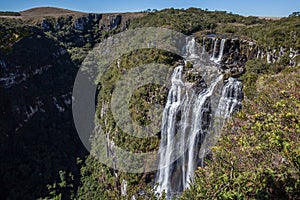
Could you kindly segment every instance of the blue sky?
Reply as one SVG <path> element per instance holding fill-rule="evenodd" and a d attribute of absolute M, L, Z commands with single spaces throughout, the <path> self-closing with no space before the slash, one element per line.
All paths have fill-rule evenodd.
<path fill-rule="evenodd" d="M 51 6 L 87 12 L 96 12 L 100 13 L 107 12 L 117 12 L 140 11 L 148 9 L 160 9 L 173 7 L 174 8 L 183 8 L 196 7 L 211 10 L 226 10 L 226 11 L 244 15 L 267 16 L 287 16 L 295 11 L 300 11 L 300 0 L 0 0 L 0 10 L 11 11 L 19 11 L 35 7 L 44 6 Z"/>

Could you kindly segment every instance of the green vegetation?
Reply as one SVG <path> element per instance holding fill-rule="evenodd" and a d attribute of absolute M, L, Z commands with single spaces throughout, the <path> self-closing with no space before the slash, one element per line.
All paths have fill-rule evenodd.
<path fill-rule="evenodd" d="M 17 134 L 12 134 L 15 127 L 7 119 L 17 117 L 7 114 L 14 105 L 22 105 L 23 101 L 31 102 L 31 97 L 38 96 L 50 101 L 53 97 L 71 91 L 76 72 L 89 50 L 109 36 L 121 32 L 121 27 L 109 30 L 101 29 L 99 18 L 93 18 L 82 31 L 74 28 L 75 17 L 63 16 L 48 17 L 43 27 L 41 18 L 24 21 L 16 19 L 0 18 L 0 58 L 7 60 L 20 70 L 30 71 L 40 66 L 50 65 L 54 67 L 47 72 L 31 79 L 21 86 L 7 90 L 1 88 L 0 110 L 1 122 L 0 131 L 1 137 L 1 152 L 6 152 L 2 158 L 0 183 L 5 186 L 3 195 L 12 198 L 37 198 L 47 196 L 46 199 L 122 199 L 120 189 L 123 179 L 128 182 L 127 190 L 128 198 L 139 193 L 144 193 L 143 199 L 154 199 L 152 182 L 156 173 L 132 174 L 116 171 L 104 165 L 91 155 L 85 157 L 86 153 L 80 145 L 80 140 L 74 136 L 75 131 L 70 110 L 57 117 L 55 108 L 51 108 L 47 115 L 40 112 Z M 298 114 L 300 110 L 299 75 L 299 68 L 287 68 L 289 60 L 288 52 L 277 64 L 269 64 L 261 60 L 247 60 L 246 71 L 240 78 L 244 84 L 245 101 L 243 110 L 229 122 L 217 146 L 213 148 L 213 157 L 204 168 L 198 169 L 196 178 L 190 189 L 184 193 L 182 199 L 273 199 L 278 198 L 295 199 L 299 197 L 299 159 L 300 155 L 299 148 L 300 119 Z M 256 41 L 257 46 L 265 50 L 278 49 L 282 46 L 288 49 L 300 50 L 299 31 L 299 13 L 295 12 L 288 17 L 277 20 L 266 20 L 255 17 L 245 17 L 222 11 L 205 11 L 194 7 L 186 10 L 168 9 L 160 11 L 146 11 L 142 17 L 131 19 L 129 29 L 147 26 L 170 28 L 186 34 L 194 34 L 201 42 L 201 37 L 208 34 L 222 34 Z M 117 126 L 109 106 L 116 84 L 122 76 L 141 64 L 158 63 L 168 65 L 171 71 L 183 59 L 169 52 L 152 49 L 145 49 L 123 55 L 118 62 L 112 64 L 99 81 L 99 91 L 97 99 L 97 116 L 101 125 L 115 145 L 132 152 L 144 152 L 157 150 L 159 146 L 159 130 L 152 138 L 138 139 L 124 132 Z M 136 89 L 129 101 L 130 118 L 140 126 L 149 125 L 152 114 L 161 117 L 161 113 L 152 108 L 159 105 L 164 106 L 168 90 L 166 85 L 148 84 Z M 202 76 L 192 73 L 185 76 L 190 81 L 197 81 Z M 192 68 L 192 64 L 188 62 L 186 68 Z M 135 134 L 141 134 L 141 130 L 137 129 Z M 15 98 L 15 94 L 20 94 L 21 98 Z M 294 59 L 299 63 L 300 56 Z M 18 16 L 18 12 L 10 15 Z M 105 115 L 100 113 L 105 109 Z"/>
<path fill-rule="evenodd" d="M 180 58 L 168 52 L 152 49 L 145 49 L 132 52 L 122 56 L 119 61 L 119 66 L 117 63 L 113 63 L 105 74 L 100 78 L 97 110 L 97 114 L 99 121 L 104 133 L 108 134 L 110 139 L 114 142 L 116 146 L 131 152 L 147 152 L 159 149 L 159 140 L 157 135 L 147 138 L 137 138 L 125 132 L 117 126 L 110 107 L 111 98 L 116 84 L 120 79 L 124 73 L 128 73 L 132 69 L 141 65 L 154 62 L 164 64 L 170 67 L 170 72 Z M 80 199 L 121 199 L 120 186 L 124 178 L 128 184 L 128 195 L 131 196 L 144 190 L 146 196 L 152 197 L 153 189 L 149 183 L 154 179 L 156 173 L 134 174 L 126 173 L 122 172 L 118 172 L 102 164 L 95 158 L 91 154 L 85 161 L 85 165 L 81 169 L 81 186 L 78 191 L 77 197 Z M 132 120 L 140 126 L 149 125 L 153 107 L 159 105 L 164 106 L 168 91 L 165 85 L 151 84 L 147 84 L 135 90 L 129 102 L 129 109 Z M 137 129 L 135 134 L 142 134 L 141 130 Z M 160 130 L 153 130 L 155 134 Z M 103 114 L 103 109 L 105 113 Z"/>
<path fill-rule="evenodd" d="M 219 24 L 230 23 L 241 23 L 246 25 L 250 25 L 260 23 L 264 21 L 256 17 L 244 17 L 222 11 L 206 11 L 196 8 L 190 8 L 186 10 L 180 10 L 171 8 L 155 12 L 151 12 L 144 17 L 137 19 L 133 20 L 130 28 L 143 27 L 163 27 L 175 30 L 189 35 L 198 31 L 202 31 L 214 33 L 216 28 Z"/>
<path fill-rule="evenodd" d="M 286 18 L 283 18 L 279 20 L 276 20 L 270 21 L 266 24 L 259 26 L 253 26 L 246 29 L 242 31 L 242 35 L 243 34 L 256 40 L 259 46 L 266 47 L 264 48 L 272 47 L 277 49 L 281 46 L 288 48 L 292 48 L 296 50 L 300 50 L 300 45 L 299 36 L 300 28 L 299 23 L 300 17 L 290 17 Z"/>
<path fill-rule="evenodd" d="M 19 16 L 22 15 L 18 12 L 6 11 L 0 11 L 0 16 Z"/>
<path fill-rule="evenodd" d="M 0 150 L 1 154 L 0 171 L 1 183 L 0 196 L 5 199 L 36 199 L 47 195 L 47 184 L 51 184 L 60 180 L 59 171 L 65 171 L 74 175 L 74 180 L 69 180 L 77 189 L 79 181 L 78 175 L 80 166 L 76 161 L 77 157 L 84 157 L 86 153 L 84 148 L 81 144 L 79 138 L 73 137 L 76 131 L 73 123 L 71 119 L 72 114 L 70 108 L 66 109 L 63 115 L 58 112 L 52 100 L 55 96 L 61 105 L 59 97 L 71 91 L 75 76 L 78 68 L 72 62 L 68 53 L 60 46 L 58 42 L 44 33 L 39 27 L 28 24 L 20 20 L 12 19 L 0 19 L 1 48 L 0 55 L 0 59 L 5 61 L 7 68 L 1 68 L 1 78 L 7 74 L 18 75 L 22 75 L 18 80 L 20 83 L 6 89 L 1 86 L 0 111 L 0 135 L 1 140 Z M 27 117 L 24 108 L 29 114 L 32 111 L 29 106 L 34 110 L 37 101 L 42 102 L 41 110 L 29 117 L 28 121 L 24 121 Z M 21 112 L 15 112 L 19 108 Z M 19 126 L 23 126 L 19 129 L 15 129 Z"/>
<path fill-rule="evenodd" d="M 230 35 L 236 35 L 250 39 L 255 40 L 258 46 L 267 50 L 272 47 L 278 50 L 282 47 L 288 48 L 292 48 L 295 50 L 300 50 L 299 33 L 300 29 L 299 22 L 299 17 L 289 17 L 287 18 L 282 18 L 278 20 L 261 20 L 259 24 L 255 20 L 252 25 L 248 25 L 245 23 L 224 23 L 219 25 L 215 30 L 216 33 L 226 33 Z"/>
<path fill-rule="evenodd" d="M 59 177 L 60 181 L 58 183 L 56 182 L 51 185 L 48 185 L 49 195 L 49 196 L 44 199 L 55 200 L 65 199 L 67 198 L 74 199 L 76 190 L 75 192 L 74 190 L 75 190 L 73 183 L 74 183 L 74 175 L 73 177 L 72 173 L 66 174 L 66 172 L 64 171 L 59 171 Z"/>
<path fill-rule="evenodd" d="M 265 74 L 258 77 L 256 83 L 256 87 L 257 93 L 254 100 L 244 102 L 244 109 L 234 117 L 228 124 L 216 147 L 213 147 L 213 156 L 211 160 L 207 162 L 205 168 L 199 168 L 196 174 L 196 178 L 190 189 L 185 191 L 181 199 L 297 199 L 300 195 L 300 145 L 299 141 L 300 127 L 300 95 L 299 91 L 300 83 L 300 69 L 286 70 L 276 75 L 271 75 Z"/>
<path fill-rule="evenodd" d="M 134 152 L 145 152 L 155 150 L 158 146 L 159 142 L 157 138 L 152 138 L 138 139 L 129 135 L 128 133 L 124 133 L 116 124 L 112 115 L 110 108 L 110 103 L 113 91 L 116 86 L 117 81 L 119 81 L 123 74 L 128 72 L 132 68 L 154 62 L 164 64 L 171 66 L 175 66 L 176 62 L 179 58 L 177 56 L 170 53 L 158 50 L 150 49 L 146 50 L 141 50 L 124 55 L 120 60 L 120 66 L 114 65 L 101 77 L 99 85 L 100 90 L 98 96 L 97 115 L 99 116 L 101 125 L 105 129 L 104 132 L 111 132 L 110 136 L 118 147 Z M 165 87 L 153 84 L 149 84 L 139 88 L 134 92 L 129 104 L 130 113 L 133 120 L 139 125 L 144 126 L 149 123 L 151 107 L 155 106 L 155 104 L 159 104 L 164 105 L 167 93 L 168 92 Z M 100 117 L 103 106 L 107 109 L 104 117 Z M 139 135 L 141 130 L 137 130 L 135 134 Z"/>
<path fill-rule="evenodd" d="M 242 80 L 244 85 L 243 90 L 243 91 L 247 98 L 252 99 L 257 95 L 256 87 L 256 83 L 258 79 L 261 74 L 266 74 L 271 73 L 271 68 L 270 64 L 267 64 L 267 63 L 260 60 L 248 60 L 246 64 L 246 72 L 242 75 L 241 80 Z"/>
<path fill-rule="evenodd" d="M 299 21 L 299 16 L 296 11 L 288 17 L 277 20 L 267 20 L 252 16 L 246 17 L 222 11 L 206 11 L 195 8 L 190 8 L 186 10 L 168 9 L 149 13 L 144 17 L 133 20 L 130 26 L 132 28 L 148 26 L 146 27 L 163 27 L 173 29 L 189 35 L 197 32 L 197 36 L 203 36 L 210 33 L 217 34 L 225 34 L 255 40 L 257 41 L 258 46 L 263 47 L 266 49 L 270 47 L 278 49 L 282 46 L 288 48 L 292 48 L 296 50 L 300 50 L 299 34 L 300 30 Z"/>
<path fill-rule="evenodd" d="M 290 17 L 299 17 L 300 16 L 300 12 L 293 12 L 293 13 L 288 16 Z"/>
<path fill-rule="evenodd" d="M 12 45 L 16 43 L 16 42 L 29 35 L 30 29 L 30 27 L 22 22 L 21 20 L 13 19 L 6 19 L 0 18 L 0 53 L 5 53 L 11 50 Z"/>

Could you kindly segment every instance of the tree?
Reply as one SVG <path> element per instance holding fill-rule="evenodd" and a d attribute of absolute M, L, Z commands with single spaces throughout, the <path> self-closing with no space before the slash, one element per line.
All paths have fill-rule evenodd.
<path fill-rule="evenodd" d="M 288 16 L 290 17 L 300 17 L 300 12 L 299 11 L 297 12 L 293 12 L 293 13 Z"/>

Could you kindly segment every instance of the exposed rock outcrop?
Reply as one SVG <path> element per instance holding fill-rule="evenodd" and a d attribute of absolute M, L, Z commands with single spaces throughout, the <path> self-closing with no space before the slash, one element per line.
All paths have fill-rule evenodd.
<path fill-rule="evenodd" d="M 291 66 L 296 66 L 297 63 L 296 59 L 299 54 L 299 52 L 290 48 L 289 50 L 283 47 L 279 47 L 278 49 L 269 47 L 267 50 L 259 46 L 255 41 L 251 41 L 234 37 L 228 37 L 220 35 L 208 35 L 198 40 L 199 43 L 203 44 L 206 52 L 208 52 L 212 60 L 220 65 L 220 69 L 225 73 L 229 73 L 235 75 L 242 74 L 245 70 L 245 65 L 248 59 L 260 59 L 264 60 L 268 63 L 272 64 L 278 62 L 279 62 L 283 59 L 288 59 L 287 63 Z"/>

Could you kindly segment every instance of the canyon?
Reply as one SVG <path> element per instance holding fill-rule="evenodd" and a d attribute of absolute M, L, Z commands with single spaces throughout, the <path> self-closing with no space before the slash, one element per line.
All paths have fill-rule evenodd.
<path fill-rule="evenodd" d="M 44 11 L 40 10 L 21 11 L 21 16 L 0 19 L 1 40 L 0 69 L 0 106 L 1 158 L 1 177 L 4 187 L 1 191 L 1 196 L 15 199 L 25 195 L 26 199 L 45 197 L 48 193 L 47 185 L 57 181 L 61 170 L 74 174 L 73 187 L 63 195 L 69 195 L 70 191 L 85 186 L 81 173 L 82 167 L 96 161 L 89 161 L 83 164 L 89 155 L 78 137 L 72 118 L 72 92 L 74 80 L 80 65 L 90 50 L 103 40 L 115 34 L 137 27 L 143 20 L 156 15 L 156 12 L 98 14 L 56 10 Z M 185 57 L 173 59 L 174 63 L 170 90 L 162 90 L 164 108 L 161 120 L 162 125 L 155 144 L 157 149 L 162 145 L 167 147 L 160 154 L 160 170 L 142 176 L 140 185 L 150 184 L 152 189 L 157 182 L 156 193 L 161 194 L 165 192 L 168 198 L 179 194 L 188 187 L 196 169 L 205 166 L 205 160 L 211 156 L 210 148 L 218 138 L 227 119 L 242 109 L 243 98 L 241 77 L 246 71 L 247 61 L 257 59 L 272 66 L 279 65 L 284 61 L 284 65 L 294 68 L 299 67 L 299 46 L 288 46 L 284 44 L 275 46 L 266 45 L 252 38 L 226 32 L 207 30 L 203 28 L 198 23 L 195 27 L 188 27 L 190 38 L 183 49 Z M 106 180 L 112 177 L 107 187 L 112 190 L 116 190 L 118 195 L 133 198 L 140 196 L 145 197 L 144 188 L 139 188 L 130 193 L 129 189 L 135 186 L 129 181 L 136 178 L 101 166 L 101 172 L 98 179 Z M 118 73 L 126 73 L 125 61 L 121 59 L 116 62 Z M 168 162 L 178 147 L 184 153 L 174 162 Z M 205 15 L 210 16 L 213 12 L 187 10 L 186 14 Z M 202 63 L 206 63 L 211 70 L 204 75 Z M 159 99 L 156 91 L 147 98 Z M 166 28 L 173 28 L 166 20 Z M 213 21 L 209 26 L 218 26 Z M 178 134 L 175 141 L 169 142 Z M 157 15 L 164 12 L 158 10 Z M 224 16 L 230 15 L 223 12 Z M 197 51 L 202 52 L 198 56 Z M 102 118 L 107 117 L 103 113 Z"/>

